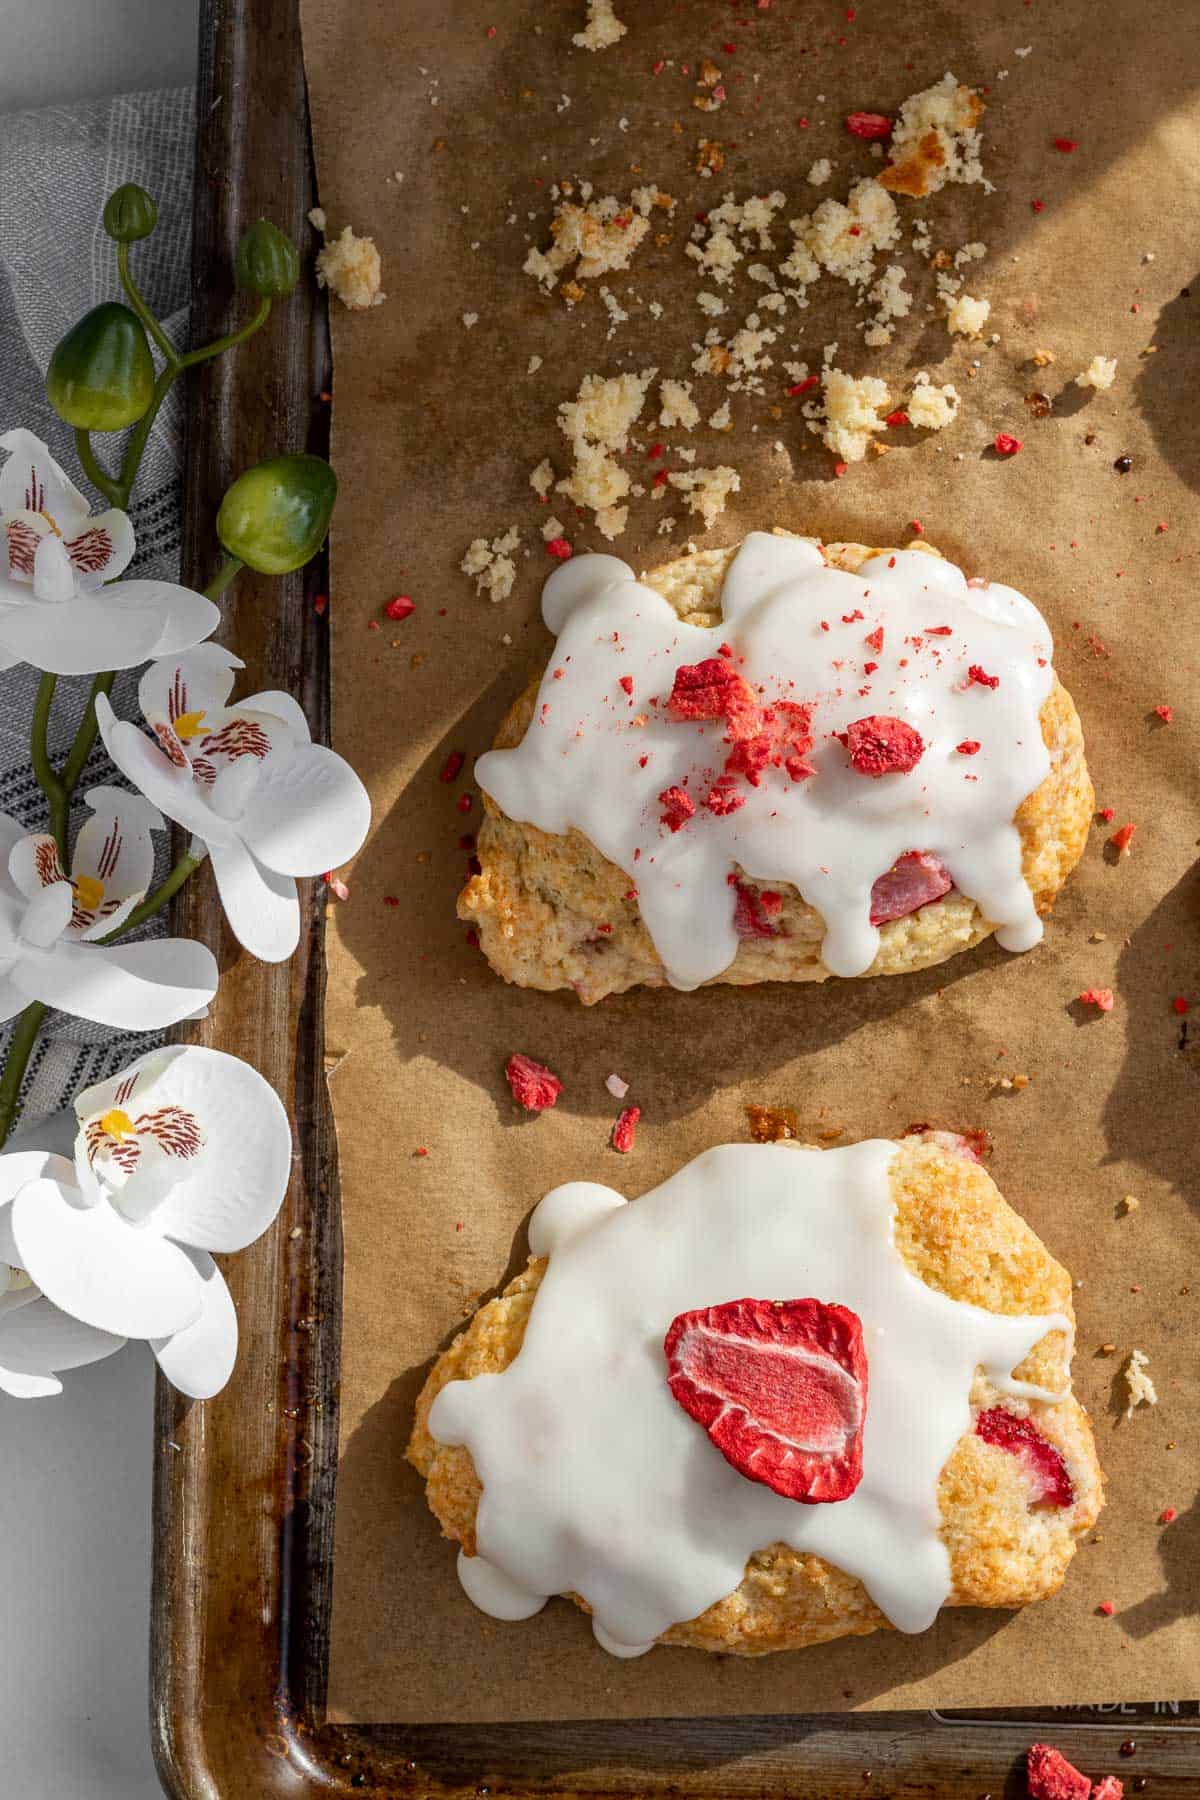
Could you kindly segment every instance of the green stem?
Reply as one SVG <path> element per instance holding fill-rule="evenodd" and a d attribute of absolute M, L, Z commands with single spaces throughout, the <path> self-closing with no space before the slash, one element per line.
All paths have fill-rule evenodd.
<path fill-rule="evenodd" d="M 117 252 L 118 273 L 130 305 L 170 367 L 178 368 L 181 361 L 180 354 L 150 310 L 135 282 L 129 267 L 129 245 L 119 242 Z"/>
<path fill-rule="evenodd" d="M 7 1140 L 16 1117 L 21 1086 L 29 1060 L 47 1009 L 43 1003 L 34 1000 L 18 1017 L 0 1080 L 0 1149 Z"/>
<path fill-rule="evenodd" d="M 74 433 L 76 450 L 82 469 L 94 487 L 114 505 L 120 503 L 121 491 L 118 481 L 106 471 L 100 463 L 92 447 L 89 432 L 82 428 L 76 428 Z"/>
<path fill-rule="evenodd" d="M 58 847 L 61 861 L 66 865 L 67 794 L 50 760 L 47 742 L 48 726 L 57 680 L 54 674 L 43 673 L 39 681 L 31 722 L 31 759 L 34 775 L 47 800 L 50 818 L 50 828 Z"/>
<path fill-rule="evenodd" d="M 157 377 L 149 407 L 134 429 L 127 444 L 113 498 L 115 504 L 123 510 L 127 506 L 147 440 L 163 401 L 181 370 L 182 364 L 177 360 L 166 364 Z"/>
<path fill-rule="evenodd" d="M 265 324 L 271 309 L 270 297 L 263 297 L 255 314 L 246 325 L 187 353 L 180 358 L 180 367 L 190 367 L 219 355 L 245 341 Z"/>
<path fill-rule="evenodd" d="M 95 675 L 84 713 L 67 757 L 62 767 L 59 779 L 68 799 L 72 794 L 79 780 L 98 733 L 98 725 L 95 709 L 95 700 L 99 694 L 110 695 L 115 678 L 115 671 Z"/>
<path fill-rule="evenodd" d="M 231 554 L 227 554 L 217 572 L 203 591 L 206 598 L 215 601 L 220 598 L 244 565 L 242 560 Z"/>
<path fill-rule="evenodd" d="M 156 914 L 168 903 L 205 859 L 205 853 L 197 856 L 190 851 L 179 859 L 160 886 L 148 894 L 115 930 L 98 940 L 102 944 L 110 943 L 134 930 Z"/>

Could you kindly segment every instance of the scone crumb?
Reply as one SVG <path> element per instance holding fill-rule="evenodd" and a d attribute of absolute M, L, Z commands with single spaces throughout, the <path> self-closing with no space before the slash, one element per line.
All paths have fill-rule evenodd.
<path fill-rule="evenodd" d="M 1126 1216 L 1136 1210 L 1141 1204 L 1139 1199 L 1135 1196 L 1131 1194 L 1127 1194 L 1122 1197 L 1120 1204 L 1124 1215 Z"/>
<path fill-rule="evenodd" d="M 948 304 L 946 323 L 950 333 L 973 337 L 979 337 L 991 311 L 990 301 L 963 293 Z"/>
<path fill-rule="evenodd" d="M 1056 361 L 1056 355 L 1054 351 L 1044 348 L 1039 348 L 1034 351 L 1032 360 L 1036 366 L 1041 367 L 1052 366 Z"/>
<path fill-rule="evenodd" d="M 541 499 L 545 499 L 554 483 L 555 473 L 549 458 L 544 458 L 540 464 L 531 473 L 529 479 L 531 486 Z"/>
<path fill-rule="evenodd" d="M 928 373 L 922 370 L 915 378 L 912 391 L 906 405 L 909 422 L 913 425 L 932 431 L 944 430 L 956 417 L 961 400 L 958 390 L 950 383 L 940 386 L 933 384 Z"/>
<path fill-rule="evenodd" d="M 633 487 L 630 476 L 615 458 L 628 448 L 630 429 L 642 411 L 648 389 L 658 372 L 653 367 L 636 374 L 629 372 L 613 377 L 585 376 L 574 400 L 561 403 L 558 409 L 558 425 L 572 445 L 573 465 L 568 475 L 558 482 L 557 489 L 577 504 L 595 512 L 601 532 L 611 540 L 624 529 L 629 509 L 621 505 Z"/>
<path fill-rule="evenodd" d="M 740 490 L 740 476 L 736 470 L 726 464 L 684 472 L 673 472 L 668 477 L 669 484 L 683 492 L 688 509 L 701 516 L 705 530 L 709 529 L 723 512 L 729 495 Z"/>
<path fill-rule="evenodd" d="M 364 310 L 381 304 L 386 297 L 381 288 L 381 257 L 372 238 L 358 237 L 348 224 L 337 238 L 328 239 L 316 258 L 316 274 L 319 287 L 328 288 L 349 310 Z M 323 222 L 325 216 L 321 209 L 314 209 L 314 214 L 319 213 Z"/>
<path fill-rule="evenodd" d="M 832 164 L 829 158 L 820 158 L 813 162 L 808 171 L 806 179 L 813 186 L 823 186 L 830 180 L 832 172 Z"/>
<path fill-rule="evenodd" d="M 797 1139 L 799 1134 L 798 1117 L 795 1109 L 784 1107 L 770 1107 L 753 1103 L 746 1103 L 745 1110 L 752 1140 L 758 1143 L 770 1143 Z"/>
<path fill-rule="evenodd" d="M 572 42 L 575 47 L 595 52 L 614 45 L 626 32 L 627 26 L 616 17 L 612 0 L 587 0 L 586 22 L 583 30 L 573 35 Z"/>
<path fill-rule="evenodd" d="M 1106 390 L 1112 387 L 1116 377 L 1117 360 L 1097 354 L 1083 371 L 1075 377 L 1075 385 L 1084 389 Z"/>
<path fill-rule="evenodd" d="M 668 429 L 678 425 L 690 432 L 700 420 L 699 408 L 691 398 L 692 383 L 665 378 L 660 382 L 659 391 L 660 407 L 659 422 L 661 426 Z"/>
<path fill-rule="evenodd" d="M 629 269 L 633 254 L 651 230 L 647 216 L 631 202 L 622 203 L 612 194 L 580 204 L 568 197 L 561 200 L 549 225 L 553 243 L 545 253 L 535 246 L 530 249 L 523 265 L 524 271 L 534 277 L 545 292 L 552 292 L 564 270 L 571 269 L 573 279 L 563 284 L 562 295 L 568 305 L 575 305 L 583 292 L 578 282 Z"/>
<path fill-rule="evenodd" d="M 1125 1413 L 1126 1418 L 1130 1418 L 1139 1405 L 1153 1406 L 1158 1404 L 1158 1397 L 1154 1383 L 1148 1372 L 1148 1356 L 1141 1349 L 1133 1348 L 1122 1371 L 1128 1394 L 1128 1402 Z"/>
<path fill-rule="evenodd" d="M 809 420 L 810 429 L 819 433 L 825 446 L 840 460 L 848 464 L 863 461 L 873 434 L 885 430 L 885 418 L 880 416 L 891 400 L 884 380 L 874 376 L 854 377 L 828 364 L 822 371 L 823 415 Z"/>
<path fill-rule="evenodd" d="M 515 584 L 516 566 L 512 555 L 520 543 L 520 529 L 514 524 L 504 533 L 490 541 L 482 536 L 472 540 L 460 564 L 461 571 L 475 579 L 477 593 L 486 596 L 495 603 L 509 598 Z"/>
<path fill-rule="evenodd" d="M 918 199 L 933 193 L 949 183 L 980 184 L 989 192 L 993 186 L 984 177 L 980 160 L 980 140 L 976 125 L 985 107 L 976 94 L 947 72 L 940 81 L 904 101 L 892 132 L 889 165 L 879 176 L 883 187 Z"/>

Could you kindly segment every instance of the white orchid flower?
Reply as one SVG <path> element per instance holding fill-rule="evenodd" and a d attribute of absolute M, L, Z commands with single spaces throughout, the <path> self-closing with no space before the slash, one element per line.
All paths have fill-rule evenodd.
<path fill-rule="evenodd" d="M 0 1157 L 0 1391 L 17 1398 L 36 1398 L 59 1394 L 63 1387 L 58 1374 L 108 1357 L 124 1346 L 125 1338 L 102 1331 L 66 1315 L 43 1296 L 24 1270 L 14 1266 L 16 1252 L 12 1242 L 9 1216 L 13 1197 L 23 1186 L 50 1173 L 73 1176 L 71 1165 L 63 1158 L 40 1152 L 20 1152 Z"/>
<path fill-rule="evenodd" d="M 87 503 L 42 442 L 29 432 L 19 428 L 0 436 L 0 451 L 8 453 L 0 478 L 0 669 L 25 661 L 52 674 L 77 675 L 134 667 L 155 656 L 178 654 L 208 637 L 220 619 L 218 609 L 200 593 L 160 580 L 116 581 L 133 557 L 136 541 L 127 514 L 115 508 L 92 517 Z"/>
<path fill-rule="evenodd" d="M 160 814 L 140 796 L 100 787 L 87 795 L 94 815 L 80 831 L 69 879 L 63 872 L 54 840 L 43 834 L 27 834 L 15 819 L 0 813 L 0 1024 L 36 1000 L 78 1017 L 122 1030 L 156 1029 L 203 1013 L 216 990 L 219 972 L 209 948 L 189 940 L 166 938 L 125 945 L 105 945 L 94 940 L 119 927 L 145 892 L 154 866 L 149 831 L 164 827 Z"/>
<path fill-rule="evenodd" d="M 96 711 L 104 743 L 117 767 L 156 807 L 206 843 L 224 910 L 238 940 L 262 961 L 281 961 L 292 954 L 299 940 L 299 910 L 294 878 L 320 874 L 350 859 L 362 845 L 370 822 L 370 802 L 362 783 L 347 762 L 327 747 L 313 743 L 303 711 L 290 695 L 275 691 L 259 693 L 234 706 L 227 705 L 239 659 L 219 645 L 205 643 L 179 657 L 155 661 L 139 682 L 139 703 L 158 746 L 131 723 L 119 721 L 104 695 L 97 698 Z"/>
<path fill-rule="evenodd" d="M 235 1057 L 206 1048 L 176 1046 L 148 1053 L 120 1075 L 83 1091 L 74 1102 L 79 1124 L 73 1167 L 58 1157 L 16 1187 L 6 1218 L 0 1210 L 0 1247 L 57 1308 L 96 1332 L 147 1340 L 169 1381 L 192 1398 L 209 1398 L 224 1386 L 235 1363 L 238 1335 L 236 1314 L 226 1284 L 210 1252 L 237 1252 L 258 1238 L 278 1216 L 291 1171 L 291 1135 L 285 1111 L 267 1081 Z M 0 1157 L 0 1209 L 4 1195 L 3 1164 Z"/>

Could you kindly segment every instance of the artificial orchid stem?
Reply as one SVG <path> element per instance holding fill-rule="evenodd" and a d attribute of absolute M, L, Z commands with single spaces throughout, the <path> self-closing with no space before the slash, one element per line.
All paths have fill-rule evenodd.
<path fill-rule="evenodd" d="M 43 1002 L 33 1001 L 17 1018 L 0 1079 L 0 1149 L 6 1143 L 16 1119 L 21 1087 L 30 1056 L 47 1009 Z"/>
<path fill-rule="evenodd" d="M 106 471 L 100 463 L 91 444 L 90 433 L 84 428 L 76 426 L 74 434 L 76 451 L 83 471 L 94 487 L 114 506 L 120 506 L 123 491 L 120 482 Z"/>
<path fill-rule="evenodd" d="M 252 318 L 243 326 L 187 353 L 180 360 L 180 368 L 191 367 L 221 354 L 245 341 L 259 330 L 266 322 L 271 310 L 271 299 L 264 296 Z"/>
<path fill-rule="evenodd" d="M 121 241 L 117 247 L 117 262 L 119 278 L 131 308 L 140 320 L 147 333 L 158 348 L 169 366 L 177 370 L 181 362 L 180 354 L 175 347 L 150 309 L 136 284 L 129 266 L 129 245 Z"/>
<path fill-rule="evenodd" d="M 132 910 L 119 928 L 98 941 L 103 944 L 114 942 L 146 922 L 170 902 L 196 869 L 202 864 L 207 854 L 206 850 L 199 855 L 189 851 L 178 860 L 159 887 L 146 895 L 139 905 Z"/>
<path fill-rule="evenodd" d="M 95 710 L 95 701 L 98 695 L 110 695 L 115 679 L 115 670 L 95 675 L 83 715 L 59 777 L 65 796 L 68 802 L 77 785 L 98 734 L 98 723 Z"/>
<path fill-rule="evenodd" d="M 134 428 L 128 441 L 122 461 L 120 476 L 116 484 L 114 503 L 124 511 L 127 506 L 149 435 L 161 406 L 182 367 L 177 359 L 165 364 L 157 377 L 151 400 L 146 412 Z"/>
<path fill-rule="evenodd" d="M 66 843 L 68 808 L 68 794 L 50 759 L 48 747 L 48 725 L 57 682 L 55 674 L 43 673 L 40 677 L 31 720 L 31 761 L 35 777 L 47 800 L 51 832 L 57 844 L 60 857 L 65 866 L 67 851 Z"/>
<path fill-rule="evenodd" d="M 220 598 L 237 575 L 244 566 L 243 562 L 236 556 L 226 555 L 219 569 L 203 591 L 205 597 L 214 602 Z"/>

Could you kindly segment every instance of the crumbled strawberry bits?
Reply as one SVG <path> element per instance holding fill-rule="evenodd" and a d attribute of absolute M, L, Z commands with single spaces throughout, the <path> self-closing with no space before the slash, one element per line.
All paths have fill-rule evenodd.
<path fill-rule="evenodd" d="M 629 1153 L 634 1146 L 636 1128 L 641 1116 L 641 1108 L 635 1105 L 624 1108 L 614 1125 L 612 1133 L 612 1146 L 615 1151 L 622 1153 Z"/>
<path fill-rule="evenodd" d="M 705 1429 L 714 1445 L 740 1473 L 786 1497 L 810 1505 L 848 1499 L 862 1480 L 862 1440 L 867 1406 L 868 1370 L 860 1320 L 850 1309 L 811 1298 L 783 1302 L 743 1299 L 677 1315 L 663 1340 L 670 1391 L 681 1407 Z"/>
<path fill-rule="evenodd" d="M 1027 1787 L 1030 1800 L 1090 1800 L 1092 1785 L 1091 1780 L 1066 1760 L 1058 1750 L 1044 1744 L 1034 1744 L 1026 1752 L 1026 1771 Z"/>
<path fill-rule="evenodd" d="M 549 1069 L 523 1054 L 514 1052 L 507 1061 L 505 1072 L 514 1100 L 527 1111 L 538 1112 L 554 1107 L 562 1088 L 562 1082 Z"/>

